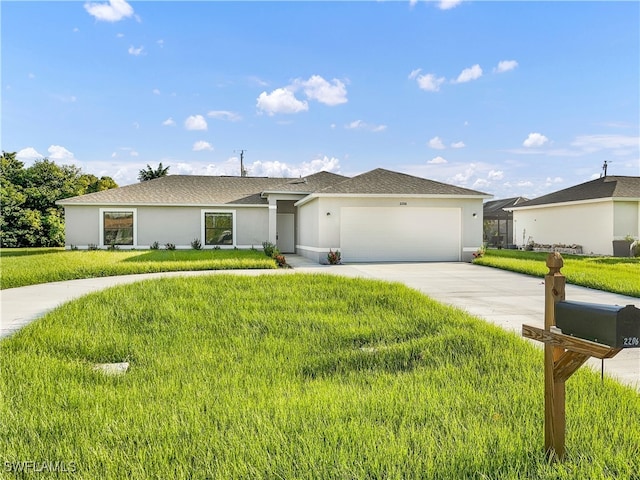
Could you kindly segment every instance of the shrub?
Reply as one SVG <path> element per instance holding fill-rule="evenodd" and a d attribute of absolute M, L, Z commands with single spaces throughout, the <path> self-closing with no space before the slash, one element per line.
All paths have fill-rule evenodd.
<path fill-rule="evenodd" d="M 98 250 L 98 248 L 96 244 L 88 244 L 88 250 Z"/>
<path fill-rule="evenodd" d="M 159 243 L 156 241 L 155 241 L 151 244 L 150 249 L 153 250 L 158 250 L 159 248 Z"/>
<path fill-rule="evenodd" d="M 191 247 L 196 250 L 200 250 L 202 249 L 202 245 L 200 240 L 197 238 L 195 238 L 191 243 Z"/>
<path fill-rule="evenodd" d="M 70 250 L 75 251 L 79 250 L 78 249 L 77 245 L 73 245 L 73 243 L 70 247 Z"/>
<path fill-rule="evenodd" d="M 213 248 L 213 250 L 219 250 L 222 248 L 218 245 L 215 245 Z"/>
<path fill-rule="evenodd" d="M 266 241 L 262 243 L 262 244 L 265 255 L 272 258 L 279 253 L 278 249 L 277 249 L 276 245 L 268 241 Z"/>
<path fill-rule="evenodd" d="M 116 244 L 112 242 L 109 246 L 108 249 L 110 251 L 120 250 L 120 247 Z"/>
<path fill-rule="evenodd" d="M 327 260 L 330 265 L 336 265 L 341 263 L 341 254 L 338 249 L 335 252 L 330 249 L 330 251 L 327 256 Z"/>
<path fill-rule="evenodd" d="M 287 264 L 285 256 L 279 253 L 278 253 L 273 256 L 279 267 L 284 268 L 289 268 L 289 265 Z"/>
<path fill-rule="evenodd" d="M 171 243 L 167 243 L 165 246 L 166 250 L 175 250 L 176 248 L 175 244 Z"/>

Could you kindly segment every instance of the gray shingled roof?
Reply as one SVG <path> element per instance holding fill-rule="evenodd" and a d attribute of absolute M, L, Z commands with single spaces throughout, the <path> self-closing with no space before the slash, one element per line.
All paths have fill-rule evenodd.
<path fill-rule="evenodd" d="M 318 191 L 317 194 L 375 194 L 420 195 L 491 196 L 486 193 L 401 173 L 379 168 L 338 183 Z"/>
<path fill-rule="evenodd" d="M 303 178 L 287 179 L 285 183 L 283 183 L 272 189 L 271 188 L 266 191 L 271 192 L 281 192 L 304 193 L 311 193 L 327 187 L 341 181 L 348 179 L 348 177 L 333 173 L 324 171 L 321 171 Z"/>
<path fill-rule="evenodd" d="M 483 206 L 483 218 L 486 220 L 490 220 L 510 218 L 508 213 L 503 209 L 509 207 L 518 206 L 529 200 L 523 197 L 513 197 L 511 198 L 503 199 L 485 202 Z"/>
<path fill-rule="evenodd" d="M 193 175 L 170 175 L 160 178 L 117 188 L 70 198 L 58 201 L 59 205 L 90 204 L 119 205 L 152 204 L 165 205 L 177 204 L 184 205 L 258 204 L 267 204 L 267 199 L 260 197 L 263 191 L 273 189 L 290 180 L 285 178 L 239 177 L 197 176 Z"/>
<path fill-rule="evenodd" d="M 56 203 L 63 205 L 216 205 L 233 204 L 262 205 L 267 204 L 267 200 L 262 194 L 268 192 L 311 194 L 315 192 L 334 194 L 401 194 L 479 195 L 487 195 L 480 192 L 382 169 L 377 169 L 352 178 L 328 172 L 319 172 L 300 179 L 283 178 L 216 176 L 170 175 L 156 179 L 113 189 L 60 200 Z"/>
<path fill-rule="evenodd" d="M 640 199 L 640 177 L 620 176 L 607 176 L 545 195 L 520 204 L 516 208 L 522 208 L 541 205 L 571 202 L 604 198 L 621 198 Z"/>

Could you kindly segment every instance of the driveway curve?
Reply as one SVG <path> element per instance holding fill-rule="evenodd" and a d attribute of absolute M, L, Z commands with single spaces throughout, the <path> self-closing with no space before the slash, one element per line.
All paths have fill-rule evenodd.
<path fill-rule="evenodd" d="M 149 279 L 224 274 L 251 275 L 276 275 L 296 273 L 320 273 L 399 282 L 411 287 L 440 302 L 452 305 L 519 335 L 523 323 L 541 327 L 544 323 L 544 284 L 541 278 L 465 263 L 397 263 L 351 264 L 333 266 L 319 265 L 297 255 L 287 255 L 287 260 L 293 268 L 284 270 L 236 270 L 157 273 L 84 279 L 50 283 L 10 289 L 0 291 L 1 316 L 0 329 L 0 339 L 6 337 L 60 305 L 84 295 L 118 285 L 128 284 Z M 623 350 L 615 357 L 602 364 L 600 360 L 593 359 L 588 362 L 590 366 L 640 391 L 640 348 Z M 569 300 L 618 305 L 634 305 L 640 309 L 640 299 L 567 284 L 565 297 Z"/>

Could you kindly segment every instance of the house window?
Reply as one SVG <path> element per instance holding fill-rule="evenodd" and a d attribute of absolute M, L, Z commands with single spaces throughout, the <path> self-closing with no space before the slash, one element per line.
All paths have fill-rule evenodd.
<path fill-rule="evenodd" d="M 134 211 L 103 211 L 103 245 L 134 245 Z"/>
<path fill-rule="evenodd" d="M 204 229 L 205 245 L 234 245 L 233 213 L 223 212 L 206 212 L 205 215 Z"/>

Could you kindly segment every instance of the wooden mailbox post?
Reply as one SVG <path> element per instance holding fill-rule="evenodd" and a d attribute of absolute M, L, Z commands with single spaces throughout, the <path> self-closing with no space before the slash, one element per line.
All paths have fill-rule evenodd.
<path fill-rule="evenodd" d="M 565 448 L 565 432 L 566 428 L 565 413 L 565 382 L 572 374 L 592 356 L 601 359 L 610 358 L 616 355 L 621 349 L 566 335 L 556 331 L 555 307 L 557 302 L 565 300 L 565 277 L 560 271 L 563 265 L 563 260 L 560 254 L 556 252 L 548 255 L 546 262 L 549 271 L 545 278 L 545 298 L 544 329 L 526 325 L 522 327 L 522 336 L 544 343 L 545 403 L 545 449 L 548 455 L 560 459 L 564 458 Z"/>

